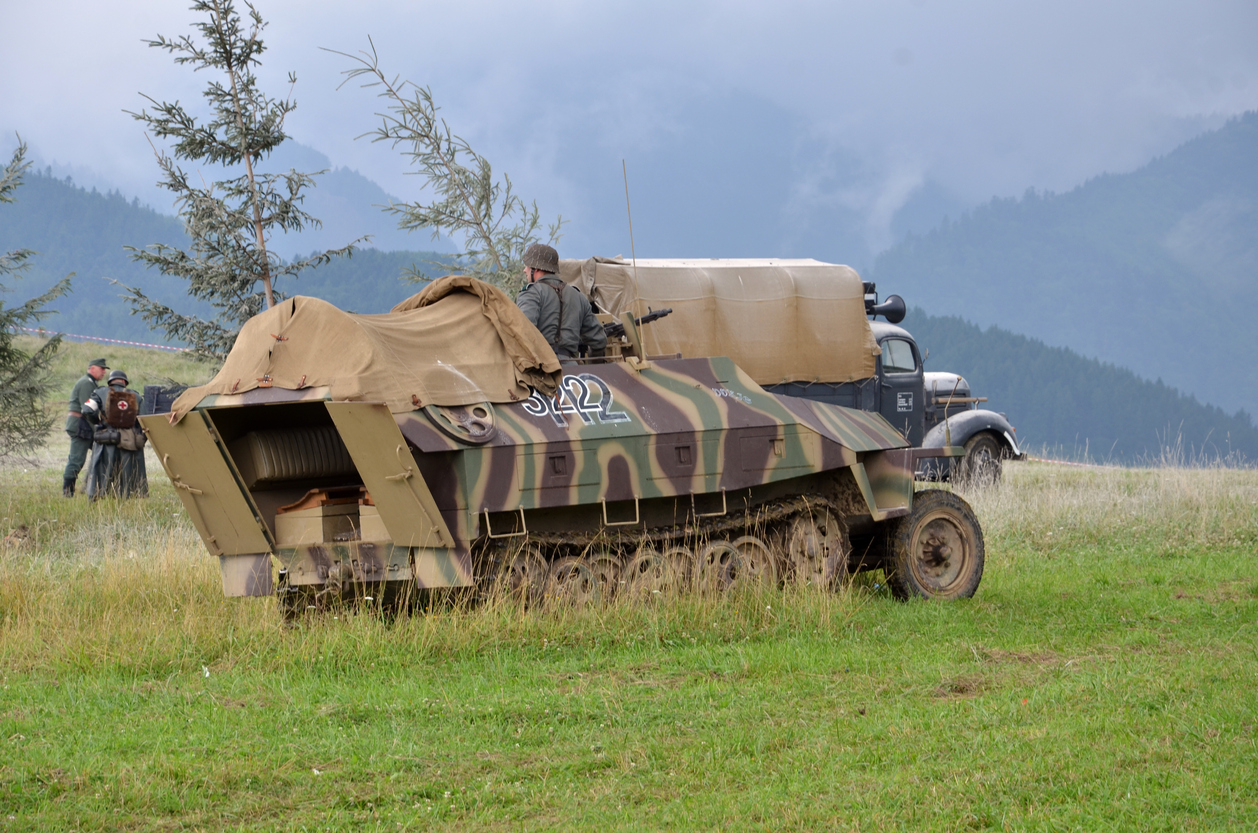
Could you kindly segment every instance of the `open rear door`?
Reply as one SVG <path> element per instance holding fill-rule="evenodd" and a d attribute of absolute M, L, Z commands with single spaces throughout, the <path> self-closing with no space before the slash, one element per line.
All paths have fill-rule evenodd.
<path fill-rule="evenodd" d="M 412 456 L 406 441 L 389 409 L 381 403 L 327 402 L 326 406 L 394 544 L 413 547 L 455 547 L 455 542 Z"/>
<path fill-rule="evenodd" d="M 140 419 L 166 472 L 211 554 L 219 556 L 271 553 L 271 544 L 251 500 L 238 483 L 216 441 L 203 412 L 192 410 L 177 424 L 170 424 L 166 415 L 152 415 Z"/>

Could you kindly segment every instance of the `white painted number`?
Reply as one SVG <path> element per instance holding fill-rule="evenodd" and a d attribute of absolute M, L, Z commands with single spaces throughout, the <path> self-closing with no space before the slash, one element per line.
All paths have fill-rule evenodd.
<path fill-rule="evenodd" d="M 588 372 L 575 376 L 564 376 L 556 395 L 550 398 L 544 397 L 535 391 L 524 404 L 524 410 L 532 416 L 540 418 L 549 415 L 558 427 L 567 427 L 569 422 L 564 415 L 575 414 L 583 424 L 604 423 L 623 423 L 631 421 L 627 412 L 612 410 L 613 394 L 609 386 L 601 379 Z"/>

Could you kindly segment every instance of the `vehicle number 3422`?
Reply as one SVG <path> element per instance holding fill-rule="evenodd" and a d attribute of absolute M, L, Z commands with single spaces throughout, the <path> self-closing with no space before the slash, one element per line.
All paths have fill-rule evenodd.
<path fill-rule="evenodd" d="M 612 411 L 613 394 L 609 386 L 601 379 L 588 372 L 574 376 L 564 376 L 555 397 L 545 397 L 535 391 L 523 404 L 524 411 L 534 417 L 550 416 L 558 427 L 567 427 L 568 422 L 564 415 L 576 415 L 584 424 L 603 423 L 623 423 L 631 421 L 630 415 L 622 411 Z"/>

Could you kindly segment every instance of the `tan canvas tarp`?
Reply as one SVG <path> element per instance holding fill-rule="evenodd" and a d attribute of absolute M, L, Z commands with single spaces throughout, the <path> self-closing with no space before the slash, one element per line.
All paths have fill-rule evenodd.
<path fill-rule="evenodd" d="M 760 385 L 791 381 L 845 382 L 874 376 L 878 349 L 865 314 L 863 285 L 860 276 L 850 267 L 808 259 L 788 260 L 748 259 L 637 260 L 636 268 L 624 259 L 561 260 L 561 276 L 587 294 L 603 312 L 644 314 L 650 309 L 673 308 L 673 314 L 642 328 L 648 354 L 681 353 L 684 357 L 729 356 Z"/>
<path fill-rule="evenodd" d="M 393 413 L 413 410 L 415 399 L 424 405 L 466 405 L 478 402 L 509 402 L 528 398 L 532 386 L 550 396 L 557 390 L 561 367 L 553 351 L 509 297 L 496 288 L 467 277 L 446 277 L 434 282 L 384 315 L 349 314 L 320 299 L 298 296 L 286 300 L 246 322 L 221 371 L 206 385 L 184 391 L 172 408 L 178 417 L 210 394 L 238 394 L 258 387 L 266 376 L 273 387 L 292 389 L 328 386 L 333 400 L 384 401 Z"/>

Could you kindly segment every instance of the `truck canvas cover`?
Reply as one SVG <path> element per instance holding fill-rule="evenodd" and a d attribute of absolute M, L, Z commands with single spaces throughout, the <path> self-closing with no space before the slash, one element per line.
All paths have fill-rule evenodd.
<path fill-rule="evenodd" d="M 606 313 L 643 315 L 650 309 L 672 308 L 672 314 L 643 328 L 644 346 L 649 354 L 681 353 L 685 357 L 728 356 L 761 386 L 793 381 L 839 383 L 874 377 L 879 350 L 866 317 L 862 279 L 851 267 L 808 259 L 639 259 L 635 264 L 623 259 L 561 260 L 561 278 L 577 286 Z"/>
<path fill-rule="evenodd" d="M 561 374 L 559 362 L 544 338 L 503 292 L 471 277 L 453 276 L 440 279 L 384 315 L 349 314 L 320 299 L 300 296 L 289 298 L 245 323 L 222 369 L 208 384 L 186 390 L 171 408 L 176 420 L 208 396 L 240 394 L 263 386 L 296 390 L 325 387 L 330 400 L 384 402 L 394 414 L 430 404 L 456 406 L 487 402 L 505 403 L 528 399 L 534 388 L 547 395 L 555 394 Z"/>

